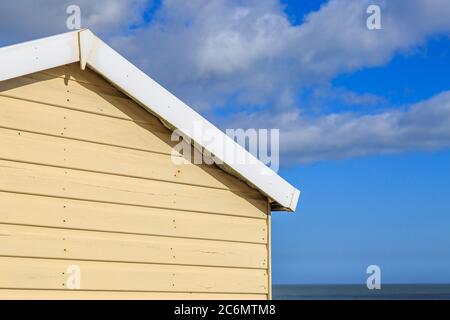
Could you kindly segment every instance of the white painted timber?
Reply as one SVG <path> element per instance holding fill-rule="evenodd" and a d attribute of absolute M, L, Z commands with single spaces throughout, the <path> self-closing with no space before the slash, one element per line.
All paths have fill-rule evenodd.
<path fill-rule="evenodd" d="M 79 61 L 78 32 L 75 31 L 41 39 L 22 43 L 6 47 L 0 48 L 0 81 L 5 80 L 40 71 Z"/>

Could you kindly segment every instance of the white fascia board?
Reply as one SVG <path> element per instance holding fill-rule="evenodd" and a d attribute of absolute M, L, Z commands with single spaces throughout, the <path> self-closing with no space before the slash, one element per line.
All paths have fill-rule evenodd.
<path fill-rule="evenodd" d="M 132 64 L 88 30 L 82 30 L 79 35 L 81 60 L 82 68 L 87 65 L 107 79 L 154 114 L 182 132 L 193 141 L 204 147 L 209 152 L 220 162 L 224 164 L 242 178 L 265 194 L 280 206 L 276 207 L 289 211 L 294 211 L 298 202 L 300 191 L 295 188 L 274 172 L 270 173 L 266 166 L 220 130 Z M 207 132 L 209 136 L 215 137 L 205 144 L 201 133 L 197 135 L 199 123 L 203 132 Z M 248 159 L 244 163 L 240 163 L 235 159 Z"/>
<path fill-rule="evenodd" d="M 26 42 L 19 44 L 0 48 L 0 81 L 6 80 L 44 70 L 79 61 L 78 31 L 67 33 L 32 41 Z"/>

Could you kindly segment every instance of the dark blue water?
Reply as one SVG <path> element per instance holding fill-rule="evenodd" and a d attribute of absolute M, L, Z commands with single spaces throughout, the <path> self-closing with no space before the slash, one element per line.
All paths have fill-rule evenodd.
<path fill-rule="evenodd" d="M 282 300 L 306 300 L 317 299 L 321 300 L 326 299 L 338 300 L 379 299 L 386 300 L 399 299 L 403 300 L 426 299 L 441 299 L 450 300 L 450 284 L 440 285 L 431 285 L 421 284 L 419 285 L 382 285 L 381 290 L 370 290 L 364 285 L 273 285 L 273 299 Z"/>

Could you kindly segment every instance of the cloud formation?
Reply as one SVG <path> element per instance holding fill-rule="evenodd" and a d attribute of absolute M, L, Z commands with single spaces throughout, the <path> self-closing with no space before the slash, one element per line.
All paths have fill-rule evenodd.
<path fill-rule="evenodd" d="M 218 121 L 233 121 L 232 126 L 252 126 L 281 128 L 282 148 L 286 158 L 293 163 L 422 149 L 430 150 L 448 146 L 448 92 L 412 106 L 375 113 L 369 108 L 390 105 L 384 98 L 368 93 L 357 94 L 344 88 L 334 88 L 329 84 L 337 76 L 370 67 L 385 65 L 397 54 L 407 53 L 425 43 L 430 37 L 450 33 L 450 2 L 446 0 L 359 0 L 330 0 L 317 11 L 309 13 L 299 26 L 292 24 L 278 0 L 189 0 L 164 0 L 148 23 L 143 18 L 143 10 L 153 4 L 152 0 L 102 0 L 96 1 L 78 0 L 83 16 L 82 25 L 100 34 L 109 43 L 155 79 L 199 111 L 207 113 L 220 108 L 229 116 Z M 64 0 L 30 1 L 18 0 L 11 3 L 0 3 L 0 44 L 17 42 L 65 31 L 66 7 L 73 2 Z M 368 4 L 379 4 L 382 14 L 382 30 L 370 31 L 366 26 Z M 320 116 L 306 116 L 313 108 L 320 109 L 322 105 L 364 106 L 358 114 L 325 109 L 319 112 Z M 301 94 L 311 89 L 313 93 L 307 100 Z"/>
<path fill-rule="evenodd" d="M 81 28 L 90 28 L 101 34 L 109 35 L 121 32 L 133 23 L 139 23 L 142 19 L 142 12 L 151 1 L 149 0 L 79 0 L 75 1 L 71 0 L 17 0 L 13 1 L 0 1 L 0 43 L 2 45 L 15 43 L 69 31 L 66 27 L 66 22 L 68 15 L 65 11 L 69 5 L 78 5 L 81 9 L 82 22 Z"/>
<path fill-rule="evenodd" d="M 231 101 L 238 106 L 265 105 L 264 111 L 239 113 L 239 107 L 235 111 L 240 115 L 228 118 L 228 127 L 244 127 L 281 128 L 281 146 L 284 159 L 291 163 L 305 162 L 416 150 L 432 150 L 450 145 L 449 114 L 449 93 L 444 93 L 429 100 L 401 109 L 393 109 L 375 114 L 366 109 L 367 115 L 346 113 L 312 117 L 302 116 L 305 111 L 321 102 L 328 103 L 332 101 L 351 106 L 388 106 L 386 99 L 370 94 L 356 94 L 343 88 L 333 88 L 328 84 L 335 76 L 364 68 L 385 65 L 395 54 L 407 52 L 422 44 L 431 36 L 450 32 L 450 2 L 443 0 L 430 1 L 420 0 L 377 1 L 382 10 L 382 30 L 373 31 L 366 28 L 366 7 L 374 1 L 333 0 L 306 16 L 303 23 L 297 26 L 290 23 L 278 1 L 192 1 L 182 4 L 177 1 L 166 1 L 154 23 L 132 36 L 117 40 L 116 44 L 119 48 L 134 47 L 131 55 L 143 68 L 197 108 L 203 110 Z M 313 87 L 313 102 L 296 99 L 298 92 Z M 149 39 L 149 42 L 138 42 L 134 39 Z M 144 51 L 149 52 L 144 57 L 140 54 Z"/>
<path fill-rule="evenodd" d="M 450 31 L 450 3 L 445 0 L 416 0 L 376 1 L 382 8 L 382 30 L 368 30 L 366 26 L 367 15 L 366 10 L 373 0 L 332 0 L 321 7 L 319 11 L 308 14 L 301 25 L 292 25 L 277 0 L 220 0 L 208 2 L 199 0 L 183 1 L 170 0 L 164 2 L 151 25 L 136 30 L 133 34 L 115 38 L 113 42 L 114 46 L 127 54 L 154 77 L 197 108 L 203 110 L 231 102 L 237 106 L 269 105 L 281 108 L 298 104 L 297 93 L 305 87 L 327 83 L 339 74 L 385 64 L 398 52 L 404 52 L 424 42 L 429 36 Z"/>
<path fill-rule="evenodd" d="M 398 109 L 392 109 L 369 115 L 358 115 L 350 113 L 333 114 L 312 118 L 302 116 L 298 109 L 275 114 L 269 112 L 238 115 L 224 123 L 224 128 L 229 124 L 243 128 L 258 127 L 281 127 L 280 148 L 284 164 L 307 163 L 323 160 L 338 159 L 376 154 L 390 154 L 408 151 L 426 150 L 431 151 L 450 146 L 450 91 L 446 91 L 425 101 Z"/>

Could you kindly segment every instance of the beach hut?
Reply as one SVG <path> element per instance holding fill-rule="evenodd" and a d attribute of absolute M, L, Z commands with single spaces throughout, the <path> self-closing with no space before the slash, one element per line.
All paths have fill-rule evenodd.
<path fill-rule="evenodd" d="M 6 47 L 0 50 L 0 299 L 128 299 L 271 299 L 270 211 L 295 211 L 300 192 L 276 174 L 268 174 L 265 165 L 258 161 L 245 162 L 233 161 L 238 156 L 252 157 L 247 151 L 125 59 L 88 30 L 81 30 Z M 179 143 L 172 135 L 175 130 L 195 147 L 193 154 L 208 151 L 215 164 L 192 164 L 174 161 L 182 157 L 173 150 Z M 208 144 L 194 130 L 200 125 L 215 142 Z"/>

